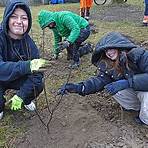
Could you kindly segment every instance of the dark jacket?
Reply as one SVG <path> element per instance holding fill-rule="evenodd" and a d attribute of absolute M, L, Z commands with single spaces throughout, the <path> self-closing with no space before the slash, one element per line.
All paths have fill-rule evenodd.
<path fill-rule="evenodd" d="M 122 79 L 126 79 L 129 81 L 130 87 L 134 89 L 136 91 L 148 91 L 148 51 L 143 48 L 136 45 L 123 35 L 117 32 L 111 32 L 104 36 L 97 44 L 94 52 L 92 56 L 92 63 L 97 67 L 99 72 L 98 76 L 94 77 L 82 82 L 85 87 L 85 90 L 82 95 L 85 95 L 97 92 L 103 90 L 105 85 L 118 80 Z M 129 68 L 126 68 L 124 58 L 120 54 L 120 65 L 123 69 L 123 73 L 121 74 L 114 69 L 108 68 L 108 67 L 105 61 L 101 58 L 105 53 L 105 49 L 118 49 L 122 52 L 126 50 L 128 54 L 126 54 L 129 64 Z"/>
<path fill-rule="evenodd" d="M 33 95 L 33 88 L 38 86 L 42 84 L 42 77 L 43 77 L 41 73 L 33 74 L 31 73 L 30 66 L 30 60 L 39 58 L 39 51 L 37 47 L 34 42 L 28 34 L 30 30 L 32 23 L 31 13 L 29 7 L 26 2 L 26 0 L 11 0 L 11 1 L 7 3 L 3 17 L 3 19 L 0 30 L 0 87 L 1 85 L 5 86 L 5 84 L 13 84 L 14 81 L 20 83 L 18 82 L 22 79 L 26 80 L 24 82 L 17 93 L 17 95 L 21 97 L 23 99 L 27 98 Z M 11 38 L 8 34 L 8 22 L 9 18 L 15 9 L 18 5 L 26 11 L 29 21 L 29 26 L 26 33 L 24 34 L 22 39 L 16 40 Z"/>
<path fill-rule="evenodd" d="M 148 0 L 145 0 L 145 4 L 148 4 Z"/>

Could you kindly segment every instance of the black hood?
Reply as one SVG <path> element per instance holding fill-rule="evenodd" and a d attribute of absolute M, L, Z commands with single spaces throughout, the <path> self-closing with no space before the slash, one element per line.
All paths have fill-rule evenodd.
<path fill-rule="evenodd" d="M 32 19 L 30 10 L 28 1 L 26 0 L 7 0 L 6 7 L 4 12 L 2 24 L 2 28 L 5 32 L 7 35 L 8 23 L 9 17 L 11 16 L 17 6 L 20 6 L 27 14 L 29 22 L 28 26 L 27 33 L 30 31 L 32 24 Z"/>
<path fill-rule="evenodd" d="M 118 32 L 111 32 L 109 33 L 102 38 L 100 40 L 96 45 L 95 50 L 92 56 L 91 62 L 95 65 L 100 59 L 104 53 L 106 49 L 112 49 L 125 50 L 129 50 L 138 46 L 136 45 L 132 42 L 126 37 Z"/>

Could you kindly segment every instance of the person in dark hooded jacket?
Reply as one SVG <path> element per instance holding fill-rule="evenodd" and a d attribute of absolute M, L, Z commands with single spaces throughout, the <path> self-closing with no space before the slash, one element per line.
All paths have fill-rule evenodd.
<path fill-rule="evenodd" d="M 84 41 L 89 37 L 90 33 L 90 27 L 88 21 L 76 14 L 72 12 L 68 11 L 50 12 L 52 11 L 41 10 L 38 15 L 38 21 L 40 25 L 41 28 L 43 29 L 47 27 L 53 31 L 54 37 L 54 47 L 53 51 L 55 59 L 58 59 L 59 54 L 62 50 L 67 49 L 67 60 L 73 60 L 72 64 L 69 65 L 73 68 L 75 68 L 79 67 L 80 63 L 80 56 L 82 56 L 88 53 L 92 52 L 92 48 L 90 43 L 88 43 L 84 44 Z"/>
<path fill-rule="evenodd" d="M 124 109 L 131 110 L 139 111 L 139 115 L 136 120 L 147 125 L 148 125 L 148 51 L 143 48 L 135 44 L 123 35 L 117 32 L 112 32 L 105 35 L 97 44 L 94 52 L 92 56 L 92 62 L 98 69 L 98 75 L 90 78 L 84 81 L 77 83 L 68 83 L 61 86 L 58 93 L 63 95 L 68 92 L 73 93 L 77 93 L 83 96 L 91 94 L 104 90 L 108 93 L 112 95 L 115 99 Z"/>
<path fill-rule="evenodd" d="M 32 102 L 41 92 L 43 88 L 43 83 L 42 81 L 43 75 L 40 71 L 42 68 L 47 66 L 48 62 L 45 60 L 39 58 L 39 51 L 33 40 L 31 38 L 28 33 L 31 27 L 32 23 L 31 13 L 28 4 L 26 0 L 13 0 L 8 1 L 4 12 L 3 19 L 0 30 L 0 119 L 2 119 L 4 111 L 5 103 L 6 102 L 5 93 L 7 89 L 12 89 L 16 90 L 16 94 L 9 100 L 11 103 L 11 109 L 16 110 L 21 109 L 23 103 L 25 108 L 33 112 L 36 108 L 35 104 Z"/>

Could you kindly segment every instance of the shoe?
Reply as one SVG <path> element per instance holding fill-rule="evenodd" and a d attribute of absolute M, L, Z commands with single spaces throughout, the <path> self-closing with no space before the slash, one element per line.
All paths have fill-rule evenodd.
<path fill-rule="evenodd" d="M 69 68 L 75 69 L 79 67 L 80 66 L 80 62 L 74 62 L 68 66 L 71 67 Z"/>
<path fill-rule="evenodd" d="M 0 119 L 2 119 L 3 115 L 3 111 L 1 112 L 0 113 Z"/>
<path fill-rule="evenodd" d="M 90 18 L 89 17 L 89 16 L 86 16 L 84 17 L 88 22 Z"/>
<path fill-rule="evenodd" d="M 32 101 L 30 104 L 26 105 L 24 105 L 25 108 L 30 111 L 35 111 L 36 110 L 36 106 Z"/>
<path fill-rule="evenodd" d="M 84 55 L 86 55 L 93 52 L 94 46 L 92 43 L 88 42 L 86 43 L 81 44 L 81 46 L 79 48 L 78 53 L 79 51 L 79 56 L 82 57 Z"/>

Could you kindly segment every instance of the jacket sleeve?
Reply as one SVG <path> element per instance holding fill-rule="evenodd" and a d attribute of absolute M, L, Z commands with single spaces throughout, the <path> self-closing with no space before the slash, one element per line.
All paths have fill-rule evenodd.
<path fill-rule="evenodd" d="M 12 81 L 17 79 L 26 74 L 32 73 L 31 72 L 30 67 L 30 63 L 29 61 L 25 61 L 11 62 L 5 62 L 1 60 L 0 63 L 0 80 L 1 82 Z"/>
<path fill-rule="evenodd" d="M 129 81 L 130 87 L 134 89 L 136 91 L 148 91 L 148 73 L 144 73 L 142 74 L 137 74 L 133 76 L 133 77 L 128 79 Z"/>
<path fill-rule="evenodd" d="M 66 26 L 70 31 L 70 34 L 67 39 L 70 43 L 74 43 L 80 34 L 80 28 L 73 18 L 69 16 L 65 16 L 63 19 L 63 23 L 65 27 Z"/>
<path fill-rule="evenodd" d="M 105 85 L 109 83 L 111 83 L 112 80 L 111 80 L 109 76 L 101 72 L 97 77 L 92 77 L 87 80 L 80 83 L 81 84 L 83 84 L 84 88 L 84 92 L 82 89 L 82 94 L 79 94 L 84 96 L 86 95 L 93 94 L 95 93 L 103 90 Z"/>
<path fill-rule="evenodd" d="M 136 91 L 148 91 L 148 52 L 146 51 L 137 52 L 136 51 L 136 50 L 135 49 L 134 53 L 136 52 L 136 55 L 135 53 L 133 56 L 131 57 L 135 59 L 134 60 L 138 67 L 138 70 L 139 72 L 131 77 L 132 78 L 127 79 L 129 80 L 130 87 L 134 89 Z"/>

